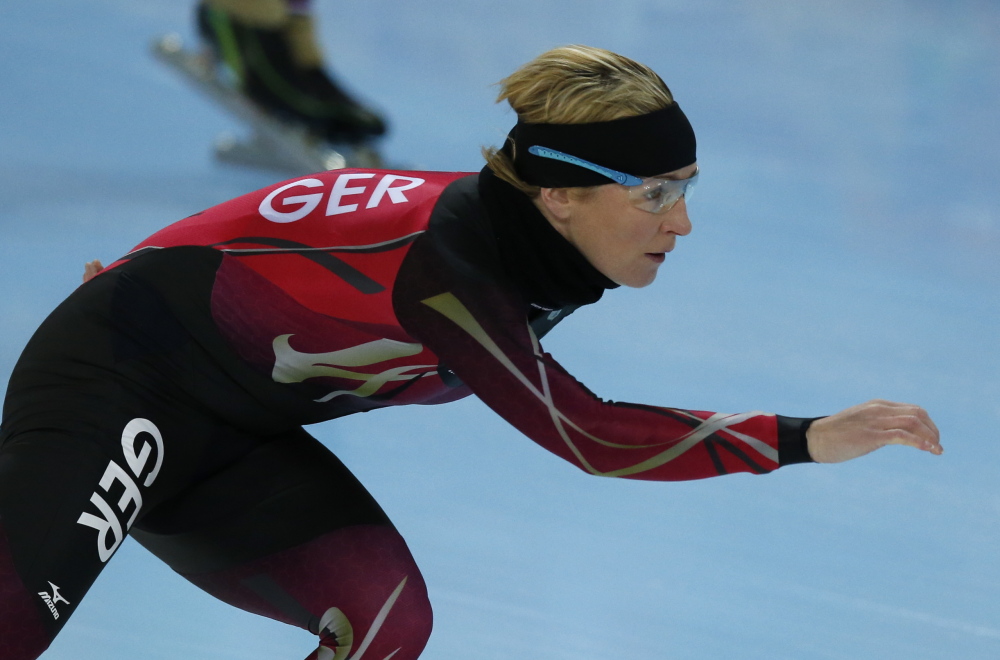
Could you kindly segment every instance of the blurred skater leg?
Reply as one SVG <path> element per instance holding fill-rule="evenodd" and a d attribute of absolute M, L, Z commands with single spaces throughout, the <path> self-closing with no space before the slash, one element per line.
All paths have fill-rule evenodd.
<path fill-rule="evenodd" d="M 205 41 L 234 74 L 245 94 L 258 104 L 276 114 L 304 124 L 313 132 L 331 141 L 356 142 L 384 134 L 386 130 L 384 119 L 348 94 L 324 66 L 323 52 L 316 35 L 315 21 L 308 2 L 279 0 L 204 0 L 198 5 L 197 14 L 199 31 Z"/>

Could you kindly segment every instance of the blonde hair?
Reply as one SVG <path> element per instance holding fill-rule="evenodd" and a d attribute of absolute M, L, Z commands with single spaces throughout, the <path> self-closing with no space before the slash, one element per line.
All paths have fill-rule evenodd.
<path fill-rule="evenodd" d="M 499 82 L 500 90 L 496 103 L 507 101 L 520 120 L 529 123 L 575 124 L 604 121 L 645 114 L 664 108 L 673 102 L 672 94 L 660 77 L 647 66 L 607 50 L 581 45 L 569 45 L 550 50 L 533 59 Z M 525 182 L 517 175 L 512 158 L 495 147 L 483 147 L 482 152 L 488 166 L 497 176 L 534 199 L 541 189 Z"/>

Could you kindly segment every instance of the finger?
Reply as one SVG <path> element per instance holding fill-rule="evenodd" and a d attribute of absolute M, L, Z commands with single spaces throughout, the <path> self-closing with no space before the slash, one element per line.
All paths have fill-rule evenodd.
<path fill-rule="evenodd" d="M 915 417 L 921 425 L 921 436 L 925 438 L 926 445 L 928 450 L 939 454 L 943 453 L 940 443 L 940 432 L 925 410 L 919 408 Z"/>
<path fill-rule="evenodd" d="M 904 416 L 900 423 L 903 428 L 915 434 L 929 444 L 934 445 L 939 443 L 939 434 L 935 428 L 928 424 L 929 418 L 923 410 L 918 408 L 915 414 Z"/>
<path fill-rule="evenodd" d="M 940 438 L 940 431 L 935 423 L 928 413 L 921 407 L 921 418 L 932 430 L 937 437 Z"/>
<path fill-rule="evenodd" d="M 103 270 L 103 266 L 100 260 L 93 260 L 93 261 L 85 263 L 85 267 L 83 277 L 83 282 L 86 283 L 102 270 Z"/>
<path fill-rule="evenodd" d="M 911 447 L 918 450 L 930 451 L 925 442 L 914 435 L 900 429 L 893 429 L 884 432 L 881 436 L 881 441 L 888 445 L 897 445 Z"/>
<path fill-rule="evenodd" d="M 880 432 L 881 440 L 886 444 L 892 444 L 908 446 L 937 455 L 942 455 L 944 451 L 937 439 L 930 439 L 923 434 L 914 433 L 906 429 L 897 427 Z"/>
<path fill-rule="evenodd" d="M 873 399 L 865 403 L 866 405 L 878 408 L 887 409 L 895 409 L 916 407 L 911 404 L 881 399 Z"/>
<path fill-rule="evenodd" d="M 915 415 L 937 438 L 941 435 L 939 430 L 925 409 L 920 406 L 883 400 L 874 400 L 870 403 L 875 403 L 887 411 L 893 410 L 896 412 Z"/>
<path fill-rule="evenodd" d="M 890 429 L 894 427 L 902 428 L 936 441 L 940 435 L 938 430 L 924 409 L 918 406 L 907 404 L 896 404 L 892 406 L 881 406 L 872 422 L 877 427 L 883 429 Z"/>

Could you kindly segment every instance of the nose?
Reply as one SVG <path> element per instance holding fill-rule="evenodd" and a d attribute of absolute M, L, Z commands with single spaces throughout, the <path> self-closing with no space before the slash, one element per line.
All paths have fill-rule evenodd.
<path fill-rule="evenodd" d="M 692 225 L 687 212 L 686 203 L 686 199 L 682 196 L 665 215 L 661 227 L 662 233 L 672 233 L 681 236 L 687 236 L 692 230 Z"/>

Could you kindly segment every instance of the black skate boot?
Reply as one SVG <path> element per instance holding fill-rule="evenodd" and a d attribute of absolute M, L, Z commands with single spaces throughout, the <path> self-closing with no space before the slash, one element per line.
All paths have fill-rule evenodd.
<path fill-rule="evenodd" d="M 232 72 L 243 92 L 256 103 L 277 115 L 304 124 L 310 131 L 331 142 L 357 143 L 386 133 L 386 125 L 382 118 L 350 97 L 319 67 L 302 67 L 295 62 L 286 31 L 280 28 L 270 29 L 245 26 L 228 13 L 202 3 L 197 8 L 198 29 L 205 42 Z"/>

